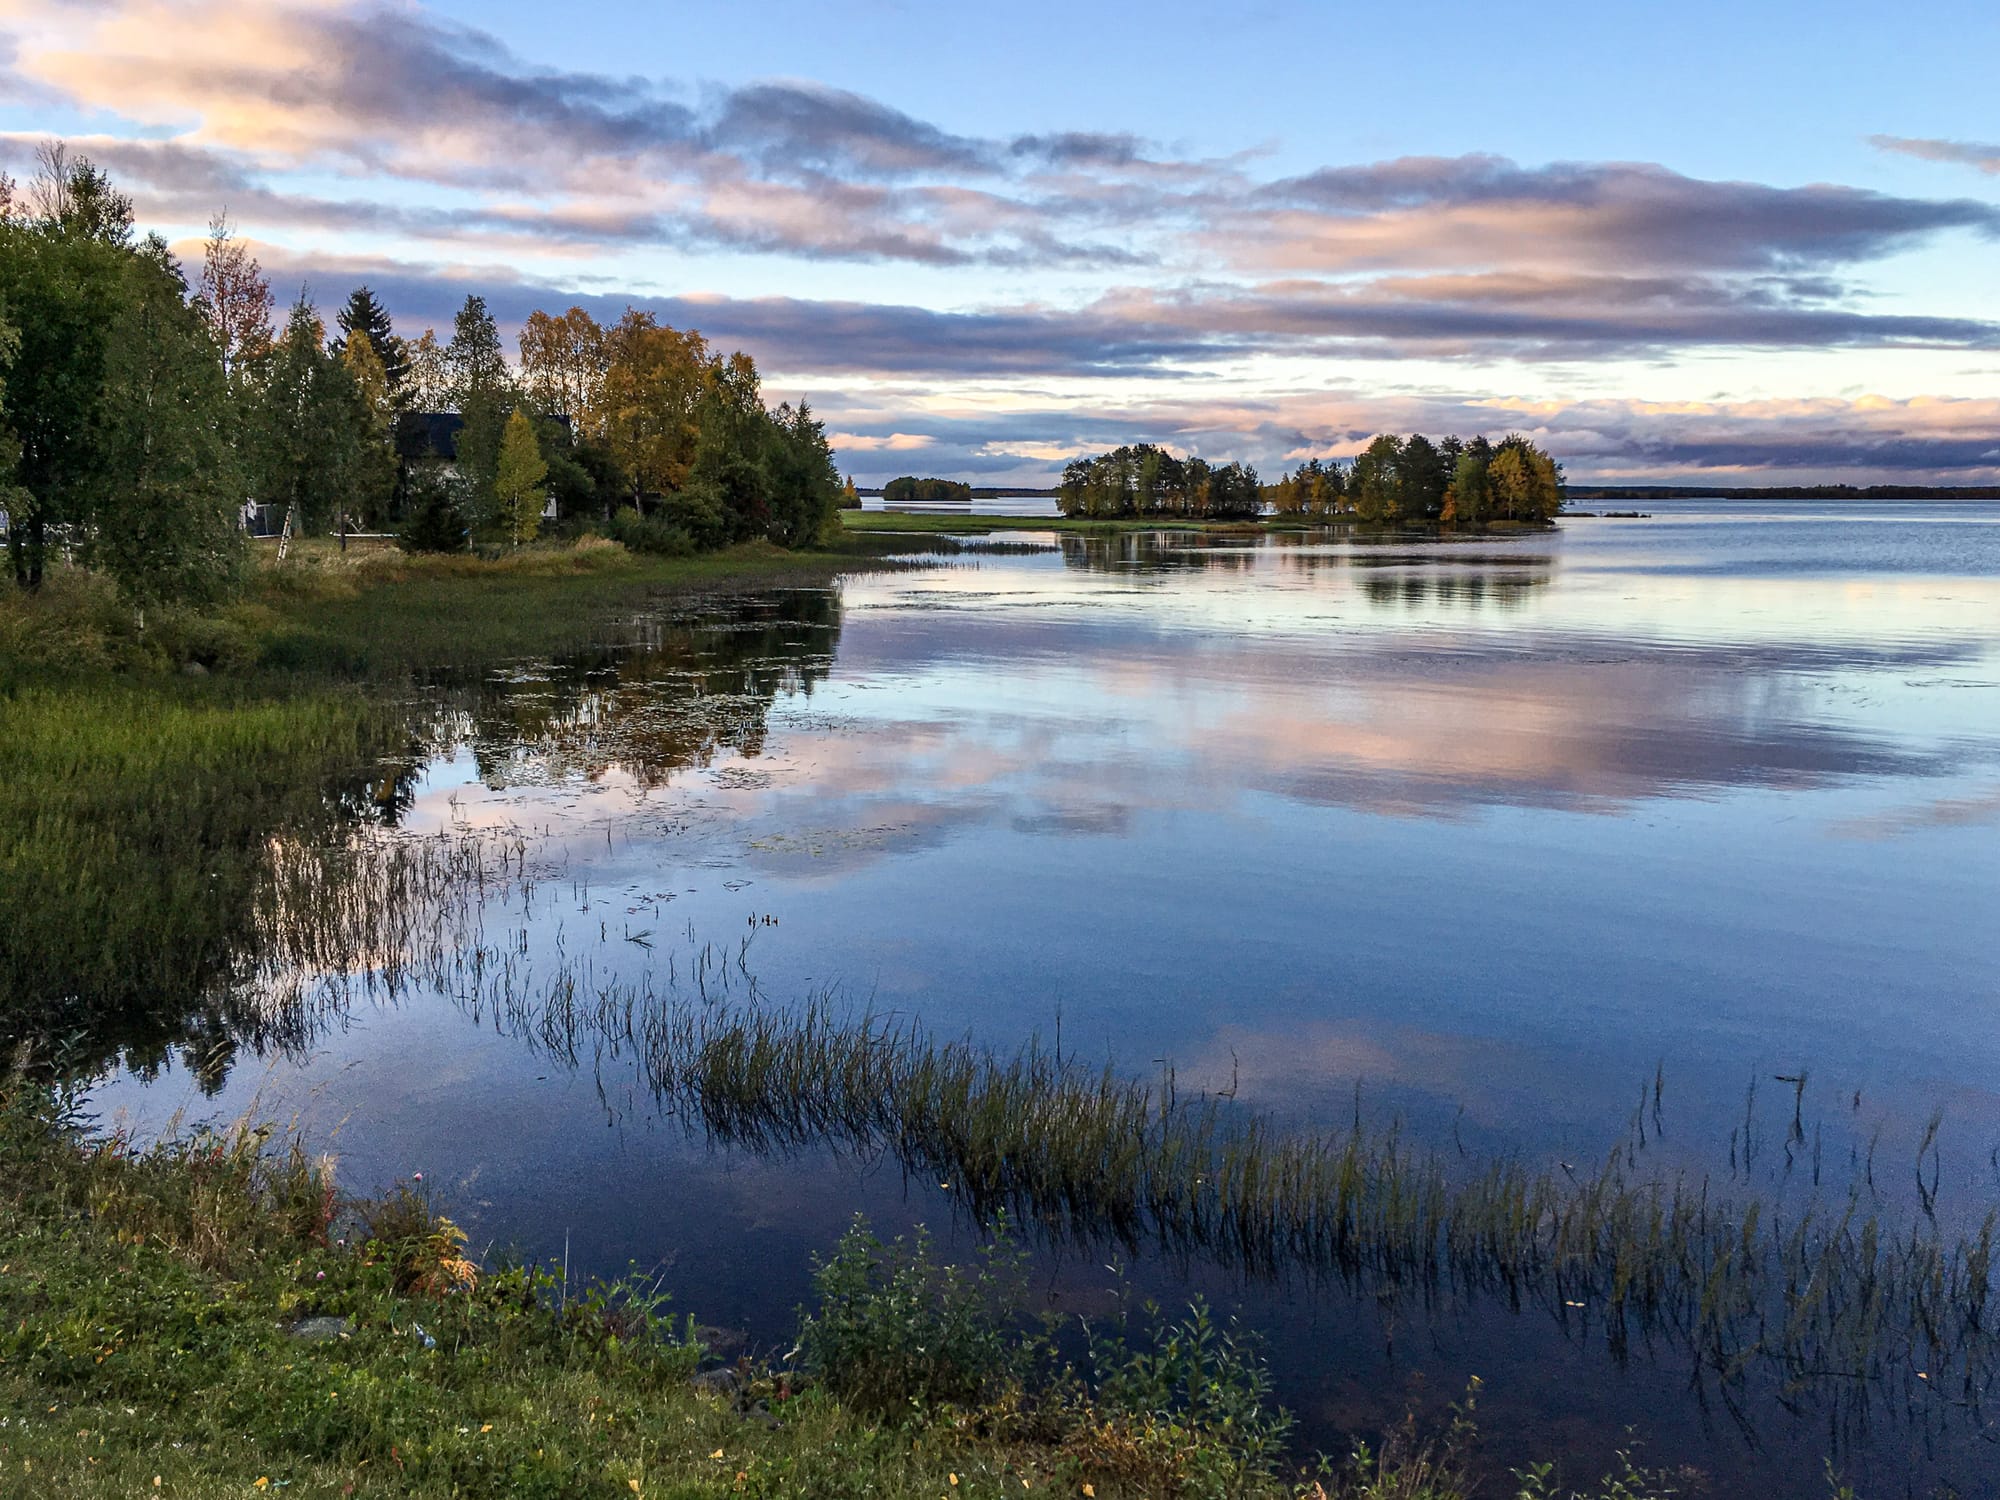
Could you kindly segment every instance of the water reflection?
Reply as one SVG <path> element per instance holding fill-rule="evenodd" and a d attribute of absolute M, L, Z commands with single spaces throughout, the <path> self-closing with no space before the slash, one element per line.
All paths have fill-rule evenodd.
<path fill-rule="evenodd" d="M 537 903 L 505 914 L 509 974 L 545 981 L 559 955 L 610 985 L 685 979 L 685 948 L 750 936 L 762 992 L 792 999 L 826 987 L 1008 1050 L 1060 1021 L 1068 1046 L 1142 1072 L 1169 1058 L 1188 1088 L 1223 1089 L 1301 1129 L 1367 1118 L 1471 1159 L 1591 1162 L 1626 1135 L 1637 1090 L 1663 1072 L 1674 1104 L 1654 1157 L 1720 1177 L 1744 1154 L 1746 1081 L 1809 1076 L 1804 1141 L 1760 1124 L 1757 1172 L 1789 1190 L 1880 1154 L 1905 1192 L 1926 1121 L 1943 1107 L 1941 1215 L 1978 1217 L 1998 1184 L 2000 1042 L 1989 1017 L 2000 971 L 1990 940 L 2000 873 L 2000 507 L 1780 527 L 1727 514 L 1567 525 L 1561 534 L 1461 543 L 1142 533 L 941 560 L 942 567 L 717 607 L 578 656 L 433 693 L 421 771 L 387 779 L 391 818 L 410 835 L 512 828 L 534 837 Z M 604 1268 L 684 1247 L 676 1278 L 684 1305 L 753 1320 L 857 1204 L 893 1220 L 950 1214 L 953 1196 L 836 1151 L 775 1164 L 690 1144 L 665 1122 L 628 1049 L 548 1051 L 408 998 L 328 1012 L 263 1087 L 283 1099 L 337 1095 L 356 1177 L 400 1170 L 414 1135 L 494 1235 L 549 1222 L 581 1229 Z M 1281 1330 L 1278 1363 L 1334 1424 L 1396 1416 L 1375 1392 L 1420 1366 L 1445 1389 L 1478 1372 L 1528 1429 L 1565 1419 L 1603 1435 L 1641 1421 L 1673 1457 L 1758 1474 L 1767 1494 L 1814 1494 L 1823 1426 L 1762 1433 L 1768 1463 L 1704 1420 L 1667 1376 L 1609 1375 L 1597 1334 L 1533 1332 L 1502 1307 L 1405 1308 L 1384 1326 L 1325 1287 L 1243 1288 L 1196 1259 L 1149 1265 L 1156 1287 L 1221 1286 Z M 173 1098 L 155 1052 L 105 1099 L 146 1110 Z M 1928 1414 L 1907 1430 L 1935 1436 L 1932 1473 L 1963 1472 L 1969 1434 Z M 229 1104 L 260 1084 L 201 1051 L 199 1081 Z M 1899 1483 L 1914 1472 L 1897 1436 L 1872 1449 Z M 1051 1278 L 1084 1296 L 1089 1257 L 1054 1262 Z M 204 1013 L 191 1037 L 250 1036 L 224 1013 Z M 618 1201 L 570 1187 L 617 1177 Z"/>

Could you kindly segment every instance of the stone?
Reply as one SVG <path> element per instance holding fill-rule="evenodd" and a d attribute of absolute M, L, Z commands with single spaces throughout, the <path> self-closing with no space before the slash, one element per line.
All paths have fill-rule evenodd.
<path fill-rule="evenodd" d="M 742 1383 L 736 1371 L 727 1367 L 696 1373 L 689 1382 L 696 1390 L 726 1398 L 734 1396 Z"/>
<path fill-rule="evenodd" d="M 349 1320 L 343 1317 L 324 1316 L 314 1316 L 301 1319 L 287 1330 L 291 1337 L 306 1342 L 320 1343 L 350 1337 L 352 1330 Z"/>

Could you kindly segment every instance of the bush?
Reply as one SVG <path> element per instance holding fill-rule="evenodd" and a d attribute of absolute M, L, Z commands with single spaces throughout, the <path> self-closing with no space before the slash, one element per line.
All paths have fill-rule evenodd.
<path fill-rule="evenodd" d="M 831 1391 L 858 1408 L 883 1416 L 903 1415 L 940 1404 L 971 1405 L 997 1397 L 1008 1385 L 1020 1383 L 1046 1346 L 1015 1331 L 1022 1301 L 1025 1256 L 1001 1234 L 983 1251 L 983 1264 L 970 1268 L 937 1264 L 925 1229 L 886 1245 L 858 1217 L 828 1259 L 817 1261 L 814 1279 L 820 1307 L 802 1322 L 800 1350 Z"/>
<path fill-rule="evenodd" d="M 1293 1418 L 1272 1401 L 1272 1382 L 1254 1342 L 1231 1327 L 1218 1324 L 1199 1298 L 1179 1321 L 1166 1320 L 1157 1305 L 1146 1304 L 1144 1325 L 1136 1334 L 1121 1323 L 1115 1334 L 1093 1331 L 1090 1348 L 1093 1399 L 1066 1447 L 1096 1469 L 1122 1475 L 1147 1493 L 1221 1497 L 1238 1493 L 1246 1477 L 1268 1473 L 1282 1456 Z"/>
<path fill-rule="evenodd" d="M 397 540 L 406 552 L 452 552 L 463 550 L 467 543 L 468 528 L 452 483 L 436 464 L 414 466 L 409 473 L 405 519 Z"/>
<path fill-rule="evenodd" d="M 625 509 L 617 512 L 607 529 L 609 535 L 632 552 L 658 556 L 681 557 L 693 555 L 698 549 L 695 537 L 683 527 L 658 515 L 642 516 L 636 510 Z"/>

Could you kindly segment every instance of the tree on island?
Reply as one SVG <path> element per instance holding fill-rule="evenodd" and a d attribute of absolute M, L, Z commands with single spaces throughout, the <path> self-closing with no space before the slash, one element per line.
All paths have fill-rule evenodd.
<path fill-rule="evenodd" d="M 1200 457 L 1180 458 L 1152 444 L 1129 445 L 1095 457 L 1074 460 L 1065 469 L 1057 504 L 1064 515 L 1101 518 L 1158 516 L 1209 519 L 1251 518 L 1261 514 L 1265 498 L 1255 470 L 1238 462 L 1214 467 Z"/>
<path fill-rule="evenodd" d="M 1303 464 L 1265 491 L 1276 512 L 1287 515 L 1349 515 L 1365 523 L 1473 525 L 1497 521 L 1540 523 L 1552 519 L 1560 510 L 1566 493 L 1561 468 L 1547 452 L 1520 434 L 1510 434 L 1497 445 L 1480 435 L 1466 440 L 1451 435 L 1435 443 L 1422 435 L 1379 434 L 1343 471 L 1337 463 L 1315 459 Z"/>
<path fill-rule="evenodd" d="M 916 502 L 939 503 L 969 503 L 972 498 L 972 487 L 966 483 L 936 478 L 919 478 L 912 476 L 901 476 L 885 485 L 882 492 L 884 501 L 891 504 Z"/>

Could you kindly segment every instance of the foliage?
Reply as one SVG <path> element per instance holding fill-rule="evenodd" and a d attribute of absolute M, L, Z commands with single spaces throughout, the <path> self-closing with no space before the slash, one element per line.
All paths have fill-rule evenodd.
<path fill-rule="evenodd" d="M 693 536 L 680 526 L 658 515 L 642 516 L 635 509 L 627 508 L 616 512 L 606 529 L 609 536 L 635 553 L 666 557 L 690 556 L 699 550 Z"/>
<path fill-rule="evenodd" d="M 398 467 L 394 443 L 397 414 L 395 391 L 391 376 L 368 333 L 357 326 L 340 346 L 339 359 L 351 382 L 359 404 L 355 414 L 362 418 L 357 437 L 349 507 L 365 530 L 375 531 L 386 525 L 398 482 Z M 400 344 L 389 334 L 389 348 L 400 354 Z"/>
<path fill-rule="evenodd" d="M 250 370 L 253 490 L 260 500 L 291 513 L 298 529 L 322 530 L 333 523 L 355 499 L 354 486 L 367 446 L 377 440 L 374 417 L 348 366 L 325 349 L 323 324 L 311 303 L 302 297 L 293 307 L 273 349 Z"/>
<path fill-rule="evenodd" d="M 926 502 L 952 502 L 969 503 L 973 497 L 971 484 L 935 478 L 918 478 L 911 476 L 902 476 L 888 482 L 882 489 L 883 500 L 889 503 Z"/>
<path fill-rule="evenodd" d="M 587 440 L 601 441 L 604 435 L 604 387 L 609 364 L 609 348 L 606 333 L 582 307 L 574 307 L 556 317 L 537 309 L 524 322 L 519 337 L 520 363 L 525 386 L 536 413 L 568 418 L 571 430 Z"/>
<path fill-rule="evenodd" d="M 503 527 L 512 546 L 533 540 L 539 532 L 546 495 L 543 487 L 550 468 L 542 457 L 534 426 L 522 412 L 516 409 L 507 420 L 497 458 L 494 488 Z"/>
<path fill-rule="evenodd" d="M 1336 464 L 1315 458 L 1308 461 L 1270 487 L 1269 497 L 1276 513 L 1282 516 L 1329 516 L 1340 510 L 1346 490 L 1345 472 Z"/>
<path fill-rule="evenodd" d="M 450 380 L 451 407 L 463 418 L 456 439 L 456 469 L 460 484 L 459 503 L 475 535 L 506 535 L 508 528 L 497 487 L 501 445 L 508 420 L 514 413 L 517 396 L 496 325 L 482 298 L 471 294 L 456 316 L 453 336 L 444 353 Z"/>
<path fill-rule="evenodd" d="M 364 285 L 355 289 L 335 318 L 342 336 L 331 345 L 334 354 L 345 354 L 357 338 L 365 342 L 382 370 L 386 389 L 383 395 L 391 405 L 401 405 L 410 373 L 410 358 L 403 341 L 394 334 L 391 318 L 371 289 Z"/>
<path fill-rule="evenodd" d="M 105 366 L 99 428 L 91 436 L 102 468 L 88 557 L 118 582 L 124 594 L 142 608 L 167 602 L 212 603 L 232 588 L 241 565 L 244 541 L 234 522 L 235 462 L 225 437 L 228 393 L 220 359 L 203 317 L 188 304 L 179 270 L 163 253 L 149 248 L 126 267 L 127 295 L 114 325 Z"/>
<path fill-rule="evenodd" d="M 273 341 L 273 296 L 257 260 L 237 237 L 225 212 L 212 217 L 204 250 L 197 305 L 204 311 L 226 372 L 233 375 L 268 353 Z"/>
<path fill-rule="evenodd" d="M 1279 515 L 1325 516 L 1343 513 L 1373 524 L 1435 523 L 1473 525 L 1494 521 L 1538 523 L 1552 519 L 1562 507 L 1564 490 L 1560 466 L 1543 450 L 1516 433 L 1495 445 L 1482 435 L 1466 440 L 1451 436 L 1435 444 L 1423 435 L 1379 434 L 1344 472 L 1337 464 L 1312 459 L 1269 488 L 1268 495 Z"/>
<path fill-rule="evenodd" d="M 716 362 L 700 334 L 663 326 L 649 313 L 631 309 L 607 336 L 608 366 L 603 382 L 601 422 L 603 438 L 628 478 L 634 500 L 643 504 L 645 497 L 679 491 L 687 485 L 699 435 L 697 412 L 715 374 Z"/>
<path fill-rule="evenodd" d="M 407 552 L 444 553 L 464 550 L 468 541 L 468 528 L 458 502 L 455 484 L 435 461 L 414 463 L 408 470 L 405 485 L 405 516 L 397 538 L 400 546 Z"/>
<path fill-rule="evenodd" d="M 1236 462 L 1216 467 L 1198 457 L 1180 458 L 1152 444 L 1123 447 L 1097 457 L 1072 461 L 1065 469 L 1057 503 L 1065 516 L 1104 518 L 1148 516 L 1220 519 L 1260 515 L 1264 497 L 1254 470 Z"/>
<path fill-rule="evenodd" d="M 795 407 L 784 403 L 770 417 L 771 438 L 766 477 L 770 513 L 764 533 L 777 545 L 795 548 L 813 545 L 834 531 L 842 499 L 841 482 L 823 427 L 803 398 Z"/>
<path fill-rule="evenodd" d="M 6 418 L 16 487 L 8 506 L 13 518 L 7 541 L 17 583 L 39 587 L 51 556 L 71 529 L 88 526 L 105 473 L 105 459 L 96 440 L 104 425 L 106 359 L 111 335 L 129 302 L 128 251 L 94 237 L 60 232 L 45 224 L 0 223 L 0 302 L 17 331 L 18 347 L 7 376 Z"/>
<path fill-rule="evenodd" d="M 999 1233 L 982 1250 L 982 1264 L 970 1269 L 936 1262 L 927 1230 L 885 1244 L 857 1217 L 831 1255 L 815 1264 L 816 1310 L 803 1318 L 799 1343 L 808 1364 L 835 1393 L 861 1410 L 892 1418 L 944 1404 L 969 1406 L 999 1398 L 1009 1386 L 1023 1383 L 1048 1351 L 1036 1341 L 1017 1337 L 1014 1328 L 1025 1286 L 1025 1255 Z"/>

